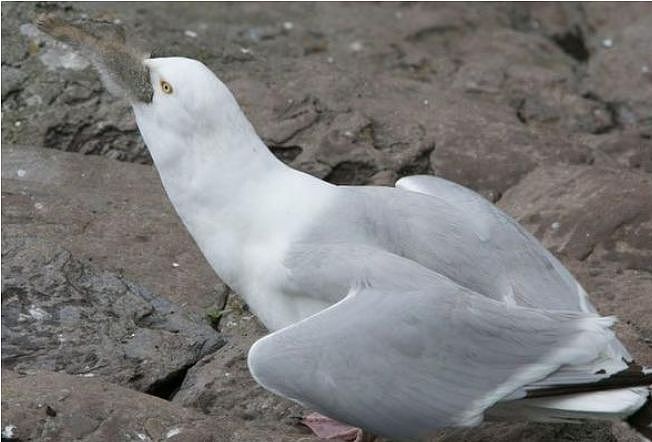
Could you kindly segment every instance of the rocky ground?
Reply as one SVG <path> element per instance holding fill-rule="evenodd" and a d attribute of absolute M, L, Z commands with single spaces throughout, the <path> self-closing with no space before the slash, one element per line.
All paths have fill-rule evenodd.
<path fill-rule="evenodd" d="M 99 16 L 123 22 L 138 45 L 157 54 L 199 58 L 227 83 L 267 144 L 276 155 L 293 166 L 335 183 L 391 185 L 399 176 L 434 173 L 475 189 L 519 220 L 572 270 L 602 313 L 618 315 L 617 333 L 640 362 L 652 366 L 652 8 L 649 3 L 517 4 L 320 4 L 184 4 L 164 3 L 64 4 L 2 3 L 2 440 L 97 440 L 280 441 L 315 440 L 297 421 L 306 411 L 262 391 L 246 372 L 246 348 L 265 332 L 238 298 L 213 274 L 167 201 L 126 103 L 107 94 L 87 62 L 63 46 L 44 39 L 30 23 L 38 12 L 55 11 L 67 17 Z M 598 423 L 583 425 L 488 424 L 472 430 L 441 432 L 435 441 L 628 441 L 637 439 L 623 426 Z"/>

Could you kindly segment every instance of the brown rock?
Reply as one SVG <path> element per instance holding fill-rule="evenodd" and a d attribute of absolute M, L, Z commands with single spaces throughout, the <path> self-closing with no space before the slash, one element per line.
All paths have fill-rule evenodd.
<path fill-rule="evenodd" d="M 594 253 L 612 261 L 617 261 L 627 268 L 652 269 L 652 231 L 650 222 L 652 217 L 652 180 L 649 175 L 612 168 L 603 168 L 584 166 L 558 166 L 540 167 L 506 193 L 500 202 L 501 206 L 535 234 L 550 249 L 556 253 L 580 260 L 584 260 Z"/>
<path fill-rule="evenodd" d="M 173 402 L 200 410 L 208 415 L 223 417 L 240 428 L 255 429 L 267 433 L 272 440 L 289 440 L 314 441 L 318 440 L 298 421 L 308 412 L 295 403 L 275 395 L 259 386 L 250 375 L 247 366 L 247 353 L 253 343 L 268 333 L 248 310 L 239 298 L 231 296 L 226 307 L 226 313 L 221 322 L 221 332 L 228 336 L 228 343 L 215 353 L 204 358 L 189 370 L 183 383 L 174 397 Z"/>
<path fill-rule="evenodd" d="M 87 442 L 94 441 L 187 441 L 208 442 L 231 441 L 229 427 L 216 419 L 152 396 L 96 380 L 45 371 L 35 371 L 20 374 L 7 370 L 2 370 L 2 428 L 12 427 L 13 440 L 64 441 L 74 440 Z"/>
<path fill-rule="evenodd" d="M 181 223 L 165 194 L 156 171 L 150 166 L 122 163 L 94 156 L 84 156 L 47 149 L 6 146 L 2 147 L 2 237 L 20 238 L 37 237 L 60 245 L 75 256 L 92 262 L 95 267 L 124 275 L 191 311 L 203 316 L 208 308 L 224 305 L 227 288 L 216 276 Z"/>

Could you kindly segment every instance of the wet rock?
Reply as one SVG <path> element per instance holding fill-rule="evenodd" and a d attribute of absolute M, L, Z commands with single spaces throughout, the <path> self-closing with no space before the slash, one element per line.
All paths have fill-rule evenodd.
<path fill-rule="evenodd" d="M 186 231 L 166 196 L 156 172 L 151 166 L 126 164 L 94 156 L 84 156 L 47 149 L 2 145 L 2 224 L 3 238 L 35 237 L 61 245 L 77 258 L 90 262 L 98 268 L 123 275 L 164 297 L 203 317 L 208 309 L 224 305 L 227 288 L 217 277 Z"/>
<path fill-rule="evenodd" d="M 2 367 L 16 370 L 43 369 L 88 377 L 96 377 L 167 398 L 171 397 L 183 378 L 185 371 L 203 356 L 211 353 L 224 344 L 220 335 L 207 325 L 194 322 L 182 311 L 181 307 L 155 295 L 134 283 L 107 272 L 100 272 L 76 259 L 67 251 L 40 238 L 2 239 Z"/>
<path fill-rule="evenodd" d="M 7 432 L 3 430 L 3 440 L 82 441 L 131 441 L 138 442 L 171 441 L 186 441 L 219 442 L 232 440 L 229 427 L 216 419 L 158 398 L 98 380 L 39 370 L 21 374 L 2 369 L 2 429 L 10 428 L 13 438 L 5 437 Z"/>

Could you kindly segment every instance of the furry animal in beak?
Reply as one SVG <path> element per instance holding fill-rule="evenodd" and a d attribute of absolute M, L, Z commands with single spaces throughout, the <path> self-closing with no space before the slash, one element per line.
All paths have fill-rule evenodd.
<path fill-rule="evenodd" d="M 38 17 L 35 23 L 41 31 L 62 42 L 68 44 L 90 60 L 99 72 L 103 82 L 109 91 L 114 95 L 125 96 L 132 102 L 151 103 L 153 95 L 153 88 L 151 84 L 149 71 L 143 62 L 148 56 L 137 51 L 126 44 L 124 29 L 118 25 L 111 22 L 90 20 L 84 23 L 76 24 L 69 23 L 54 15 L 45 14 Z"/>

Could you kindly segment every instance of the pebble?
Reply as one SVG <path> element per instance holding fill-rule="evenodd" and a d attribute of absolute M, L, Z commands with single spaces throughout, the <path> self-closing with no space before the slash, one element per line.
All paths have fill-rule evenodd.
<path fill-rule="evenodd" d="M 178 428 L 174 428 L 168 431 L 165 436 L 166 438 L 167 439 L 177 435 L 181 433 L 181 429 L 177 427 Z"/>
<path fill-rule="evenodd" d="M 33 305 L 29 307 L 28 312 L 32 318 L 38 321 L 42 320 L 48 317 L 50 315 L 46 311 L 40 308 Z"/>
<path fill-rule="evenodd" d="M 358 52 L 362 51 L 363 47 L 363 46 L 362 42 L 358 41 L 353 41 L 349 46 L 350 50 L 354 52 Z"/>
<path fill-rule="evenodd" d="M 9 424 L 11 425 L 6 425 L 3 429 L 1 435 L 2 435 L 2 439 L 7 439 L 11 440 L 14 439 L 15 434 L 14 433 L 16 429 L 16 427 L 17 426 Z"/>

